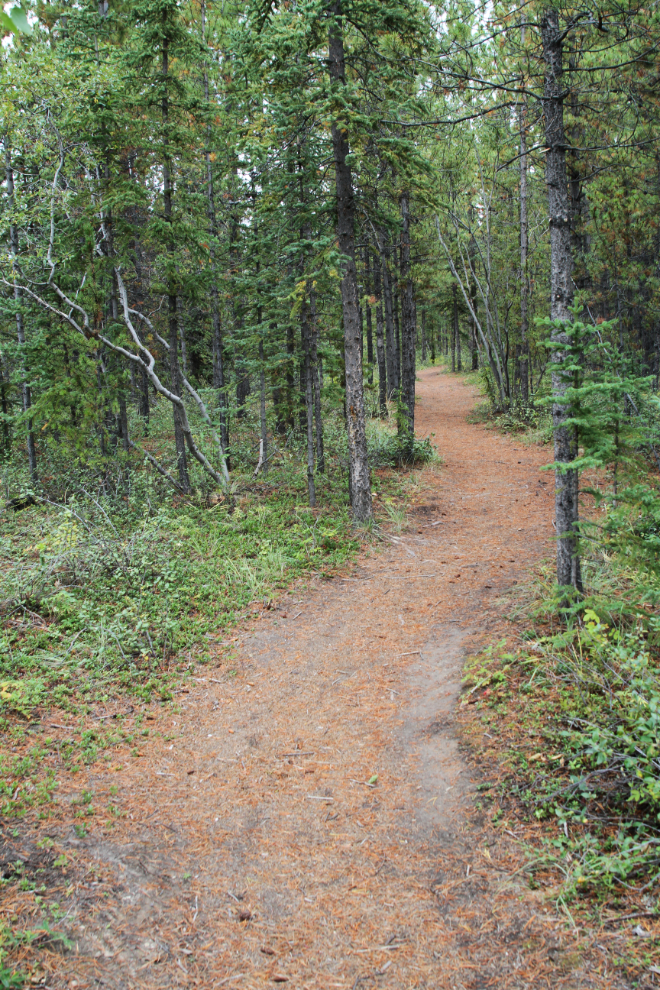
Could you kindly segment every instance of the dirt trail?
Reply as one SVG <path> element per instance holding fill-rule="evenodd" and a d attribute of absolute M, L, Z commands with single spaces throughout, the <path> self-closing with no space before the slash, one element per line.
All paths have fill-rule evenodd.
<path fill-rule="evenodd" d="M 87 783 L 102 804 L 113 783 L 131 816 L 103 834 L 69 840 L 80 862 L 93 871 L 78 887 L 66 924 L 78 954 L 63 956 L 48 986 L 259 988 L 282 983 L 297 988 L 389 988 L 595 986 L 599 981 L 579 955 L 562 949 L 561 926 L 514 875 L 516 853 L 467 820 L 471 774 L 458 749 L 451 722 L 465 649 L 487 626 L 495 598 L 552 548 L 552 480 L 539 469 L 549 455 L 465 422 L 476 396 L 457 379 L 432 369 L 420 373 L 417 419 L 420 436 L 433 432 L 445 464 L 423 472 L 422 503 L 411 507 L 411 525 L 385 549 L 363 555 L 348 578 L 313 582 L 286 611 L 268 612 L 240 634 L 236 677 L 209 671 L 183 699 L 180 713 L 160 715 L 150 725 L 172 734 L 168 740 L 149 739 L 141 749 L 143 757 L 118 774 L 94 768 Z"/>

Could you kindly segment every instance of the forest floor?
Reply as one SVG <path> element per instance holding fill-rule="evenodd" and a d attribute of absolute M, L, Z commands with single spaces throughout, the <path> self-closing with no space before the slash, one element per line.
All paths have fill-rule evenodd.
<path fill-rule="evenodd" d="M 38 830 L 15 836 L 13 853 L 59 889 L 52 923 L 69 941 L 41 947 L 32 981 L 54 988 L 260 988 L 282 983 L 301 990 L 396 988 L 622 987 L 597 947 L 556 915 L 553 904 L 524 885 L 525 856 L 519 844 L 478 817 L 471 794 L 479 781 L 459 743 L 454 718 L 464 657 L 498 636 L 503 609 L 501 596 L 552 551 L 552 478 L 540 468 L 550 459 L 546 448 L 527 446 L 466 420 L 477 395 L 457 377 L 429 368 L 419 373 L 417 425 L 421 437 L 432 433 L 443 462 L 422 468 L 411 491 L 407 527 L 364 550 L 354 564 L 332 580 L 306 578 L 307 588 L 243 624 L 234 645 L 238 661 L 205 666 L 174 706 L 154 706 L 146 715 L 151 734 L 139 744 L 139 758 L 115 765 L 96 763 L 80 771 L 68 799 L 114 809 L 115 821 L 89 831 L 45 827 L 48 843 L 37 843 Z M 16 888 L 10 912 L 27 926 L 40 905 L 32 890 Z M 36 963 L 35 946 L 26 946 L 24 959 Z"/>

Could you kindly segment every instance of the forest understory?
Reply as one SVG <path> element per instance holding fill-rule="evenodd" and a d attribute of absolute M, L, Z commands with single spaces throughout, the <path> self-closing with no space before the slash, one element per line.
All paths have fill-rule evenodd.
<path fill-rule="evenodd" d="M 185 647 L 171 658 L 168 675 L 147 693 L 138 685 L 93 686 L 88 695 L 70 689 L 59 707 L 37 696 L 5 713 L 3 864 L 4 969 L 5 985 L 141 988 L 183 986 L 252 988 L 287 983 L 297 987 L 654 987 L 659 927 L 649 898 L 620 885 L 606 894 L 592 881 L 587 896 L 573 890 L 565 877 L 576 848 L 552 846 L 564 828 L 535 816 L 519 782 L 529 778 L 512 756 L 548 758 L 542 742 L 544 698 L 522 691 L 512 655 L 526 640 L 536 574 L 553 549 L 551 476 L 543 471 L 549 448 L 469 422 L 475 388 L 437 368 L 419 375 L 417 420 L 420 436 L 433 436 L 443 460 L 396 474 L 379 527 L 322 570 L 307 561 L 299 578 L 293 569 L 265 597 L 230 615 L 232 631 L 216 630 L 201 651 Z M 264 509 L 257 499 L 242 503 L 246 524 Z M 17 515 L 27 533 L 34 506 Z M 464 657 L 473 656 L 467 682 L 461 687 Z"/>

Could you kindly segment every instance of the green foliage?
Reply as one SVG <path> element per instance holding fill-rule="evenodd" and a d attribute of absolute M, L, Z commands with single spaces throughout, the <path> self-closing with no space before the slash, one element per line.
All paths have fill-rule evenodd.
<path fill-rule="evenodd" d="M 632 805 L 637 816 L 660 820 L 660 683 L 658 665 L 651 657 L 644 635 L 639 632 L 622 633 L 603 625 L 594 609 L 584 609 L 582 629 L 574 630 L 570 643 L 565 635 L 551 645 L 561 648 L 561 657 L 555 663 L 554 670 L 557 677 L 571 688 L 562 691 L 562 706 L 567 712 L 570 726 L 559 733 L 563 751 L 570 757 L 571 782 L 562 794 L 563 802 L 554 806 L 555 814 L 565 814 L 576 794 L 578 804 L 600 795 L 613 810 L 622 802 Z"/>
<path fill-rule="evenodd" d="M 22 988 L 25 984 L 25 977 L 23 976 L 12 968 L 6 967 L 0 964 L 0 987 L 3 990 L 13 990 L 13 988 Z"/>
<path fill-rule="evenodd" d="M 568 627 L 548 633 L 548 622 L 557 625 L 557 615 L 567 616 L 561 600 L 551 594 L 552 585 L 539 587 L 535 604 L 520 606 L 519 613 L 535 622 L 514 654 L 502 654 L 502 643 L 490 647 L 471 667 L 464 702 L 479 698 L 478 708 L 489 715 L 490 728 L 507 739 L 510 774 L 501 796 L 519 801 L 528 814 L 548 823 L 547 852 L 541 862 L 558 869 L 564 878 L 563 896 L 592 891 L 603 892 L 620 885 L 649 890 L 660 877 L 660 624 L 645 602 L 641 605 L 635 571 L 624 556 L 614 558 L 601 551 L 585 558 L 586 598 L 576 601 Z M 644 591 L 657 595 L 657 578 L 647 578 Z"/>
<path fill-rule="evenodd" d="M 0 27 L 11 34 L 15 33 L 32 34 L 32 28 L 27 16 L 26 10 L 20 6 L 13 6 L 8 12 L 3 9 L 0 12 Z"/>
<path fill-rule="evenodd" d="M 46 700 L 64 705 L 78 691 L 98 693 L 115 681 L 146 695 L 155 689 L 170 656 L 209 633 L 221 634 L 223 625 L 231 624 L 251 601 L 265 599 L 305 569 L 338 565 L 355 547 L 346 508 L 331 508 L 315 519 L 299 503 L 305 497 L 301 477 L 274 472 L 266 503 L 247 495 L 233 508 L 225 502 L 210 508 L 203 504 L 187 503 L 153 505 L 137 483 L 126 501 L 103 496 L 76 499 L 61 507 L 36 507 L 6 519 L 3 547 L 5 578 L 2 608 L 6 623 L 3 634 L 2 705 L 25 714 Z"/>
<path fill-rule="evenodd" d="M 568 415 L 564 425 L 575 430 L 576 442 L 583 449 L 570 464 L 570 469 L 584 470 L 611 466 L 615 472 L 631 470 L 639 461 L 639 453 L 650 441 L 649 431 L 657 432 L 657 399 L 652 395 L 653 377 L 636 375 L 632 356 L 623 353 L 612 339 L 615 324 L 602 322 L 595 327 L 575 318 L 568 323 L 539 320 L 540 325 L 554 328 L 553 338 L 545 343 L 553 355 L 553 371 L 565 385 L 561 395 L 555 394 L 544 399 L 544 404 L 564 406 Z"/>

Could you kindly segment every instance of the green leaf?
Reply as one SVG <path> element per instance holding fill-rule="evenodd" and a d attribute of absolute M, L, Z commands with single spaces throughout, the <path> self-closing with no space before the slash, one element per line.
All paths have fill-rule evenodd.
<path fill-rule="evenodd" d="M 17 29 L 16 25 L 5 11 L 0 9 L 0 23 L 5 30 L 14 33 Z"/>
<path fill-rule="evenodd" d="M 9 12 L 9 18 L 17 30 L 22 33 L 31 34 L 33 29 L 28 20 L 26 12 L 22 7 L 17 6 L 12 8 Z"/>

